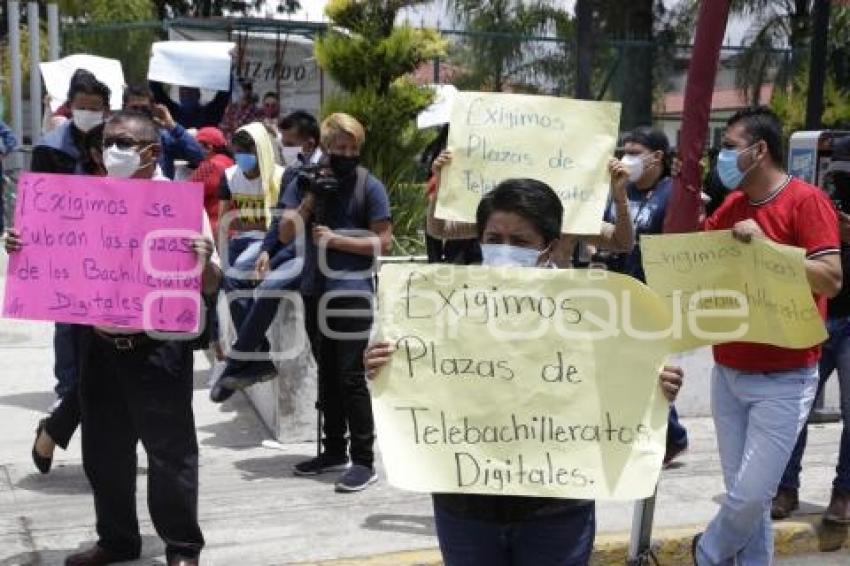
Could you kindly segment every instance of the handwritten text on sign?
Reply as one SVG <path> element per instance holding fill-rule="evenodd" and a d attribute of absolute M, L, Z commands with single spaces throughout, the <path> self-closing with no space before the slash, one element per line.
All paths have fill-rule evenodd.
<path fill-rule="evenodd" d="M 200 267 L 191 246 L 192 238 L 202 230 L 202 186 L 198 184 L 94 177 L 25 173 L 19 180 L 15 224 L 21 235 L 23 248 L 9 259 L 3 316 L 14 318 L 168 331 L 196 331 L 199 325 L 200 299 Z"/>
<path fill-rule="evenodd" d="M 658 374 L 669 347 L 666 338 L 640 339 L 641 332 L 654 336 L 669 325 L 669 313 L 658 296 L 632 278 L 616 274 L 593 275 L 588 271 L 473 267 L 384 265 L 380 271 L 379 300 L 382 337 L 397 346 L 391 362 L 372 384 L 373 408 L 382 452 L 390 483 L 400 488 L 425 492 L 451 492 L 579 498 L 630 499 L 649 496 L 654 490 L 665 445 L 667 405 L 658 387 Z M 619 330 L 633 326 L 634 333 Z"/>
<path fill-rule="evenodd" d="M 804 267 L 804 250 L 758 238 L 747 244 L 736 241 L 728 230 L 703 233 L 641 237 L 642 258 L 648 285 L 663 297 L 671 309 L 674 322 L 673 351 L 683 351 L 706 345 L 738 341 L 753 342 L 789 348 L 806 348 L 821 343 L 827 336 L 823 322 L 814 302 Z"/>
<path fill-rule="evenodd" d="M 564 206 L 563 232 L 579 234 L 599 234 L 603 211 L 609 191 L 610 181 L 607 164 L 614 154 L 618 132 L 620 109 L 619 103 L 583 101 L 552 97 L 496 93 L 462 92 L 456 95 L 451 115 L 448 145 L 453 151 L 453 161 L 443 172 L 435 216 L 441 219 L 474 222 L 476 208 L 482 196 L 504 179 L 525 177 L 537 179 L 547 183 L 558 193 Z"/>

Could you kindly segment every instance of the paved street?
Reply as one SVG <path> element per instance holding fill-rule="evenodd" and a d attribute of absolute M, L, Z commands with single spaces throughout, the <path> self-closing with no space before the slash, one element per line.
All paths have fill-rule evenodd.
<path fill-rule="evenodd" d="M 209 545 L 202 556 L 204 564 L 285 564 L 436 547 L 428 496 L 401 492 L 382 482 L 361 494 L 341 495 L 333 492 L 334 477 L 296 478 L 290 473 L 291 465 L 315 452 L 312 444 L 287 445 L 281 449 L 262 446 L 269 437 L 244 396 L 239 395 L 222 407 L 208 402 L 206 385 L 209 363 L 202 353 L 196 357 L 195 404 L 198 435 L 201 447 L 201 522 Z M 67 452 L 57 451 L 53 472 L 46 476 L 38 475 L 29 458 L 36 422 L 53 401 L 51 325 L 3 320 L 0 324 L 0 422 L 4 423 L 0 444 L 0 566 L 24 564 L 59 565 L 67 553 L 95 541 L 92 501 L 81 467 L 78 435 Z M 712 427 L 709 418 L 685 419 L 690 430 L 692 446 L 679 467 L 665 472 L 660 485 L 656 521 L 656 535 L 662 536 L 667 528 L 702 525 L 715 513 L 722 489 Z M 839 434 L 838 425 L 813 427 L 803 475 L 803 513 L 820 513 L 827 500 Z M 141 450 L 138 503 L 144 538 L 144 559 L 137 564 L 163 564 L 163 546 L 153 531 L 146 509 L 145 461 Z M 632 513 L 631 503 L 599 503 L 599 535 L 629 532 Z M 850 554 L 823 555 L 779 563 L 785 565 L 850 563 Z"/>

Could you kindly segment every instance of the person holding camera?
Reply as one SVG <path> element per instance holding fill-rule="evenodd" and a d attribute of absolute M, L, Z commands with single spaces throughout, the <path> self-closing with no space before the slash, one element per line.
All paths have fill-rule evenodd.
<path fill-rule="evenodd" d="M 389 200 L 383 184 L 360 165 L 360 154 L 365 138 L 364 127 L 350 115 L 334 112 L 321 124 L 321 145 L 326 156 L 317 167 L 303 170 L 298 179 L 287 186 L 283 196 L 284 209 L 279 229 L 280 242 L 286 246 L 299 237 L 305 237 L 305 258 L 301 289 L 305 305 L 305 325 L 318 368 L 319 394 L 318 406 L 323 417 L 322 449 L 317 457 L 297 464 L 293 472 L 303 476 L 346 470 L 335 486 L 338 492 L 360 491 L 376 481 L 373 446 L 375 435 L 370 396 L 367 388 L 363 359 L 372 324 L 373 272 L 376 256 L 389 253 L 391 247 L 392 229 Z"/>

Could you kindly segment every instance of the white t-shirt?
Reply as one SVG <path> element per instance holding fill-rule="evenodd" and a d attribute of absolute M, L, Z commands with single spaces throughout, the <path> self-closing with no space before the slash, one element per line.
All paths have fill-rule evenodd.
<path fill-rule="evenodd" d="M 247 222 L 268 225 L 268 221 L 265 206 L 265 195 L 263 189 L 262 176 L 252 179 L 248 179 L 239 167 L 235 165 L 225 170 L 223 181 L 220 186 L 220 200 L 231 201 L 235 209 L 239 211 L 240 217 Z M 285 169 L 276 163 L 274 173 L 274 178 L 281 179 Z M 262 237 L 265 232 L 251 231 L 258 232 L 258 236 Z"/>

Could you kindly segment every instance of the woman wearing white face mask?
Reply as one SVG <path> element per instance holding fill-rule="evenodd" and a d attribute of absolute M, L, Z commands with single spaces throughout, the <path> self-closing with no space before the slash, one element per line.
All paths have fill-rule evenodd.
<path fill-rule="evenodd" d="M 104 171 L 99 159 L 104 118 L 109 108 L 110 89 L 91 73 L 80 68 L 72 75 L 66 104 L 71 108 L 72 118 L 62 123 L 48 133 L 34 146 L 31 161 L 31 171 L 40 173 L 103 175 Z M 78 357 L 74 325 L 57 323 L 54 337 L 55 373 L 57 383 L 55 390 L 58 398 L 49 416 L 39 422 L 31 455 L 34 463 L 41 473 L 48 473 L 52 465 L 53 454 L 57 445 L 65 449 L 77 428 L 79 410 L 75 397 L 77 378 Z"/>
<path fill-rule="evenodd" d="M 30 170 L 37 172 L 64 174 L 102 174 L 94 157 L 95 152 L 99 152 L 104 120 L 109 110 L 110 89 L 103 83 L 97 80 L 93 74 L 83 69 L 79 69 L 74 74 L 70 82 L 67 104 L 70 108 L 72 117 L 52 130 L 34 146 Z"/>
<path fill-rule="evenodd" d="M 612 255 L 608 261 L 609 269 L 634 276 L 645 282 L 638 245 L 640 234 L 657 234 L 662 232 L 667 203 L 672 187 L 672 181 L 670 177 L 669 144 L 666 136 L 663 132 L 642 126 L 624 136 L 624 155 L 621 161 L 628 172 L 628 183 L 626 187 L 628 207 L 626 212 L 634 226 L 635 238 L 634 246 L 623 253 Z M 605 221 L 614 222 L 623 216 L 617 206 L 612 202 L 606 210 Z"/>
<path fill-rule="evenodd" d="M 614 221 L 626 214 L 633 224 L 636 237 L 634 247 L 626 253 L 611 255 L 606 259 L 610 270 L 629 275 L 645 283 L 639 240 L 642 234 L 662 234 L 668 200 L 672 191 L 672 181 L 670 173 L 669 142 L 664 132 L 646 127 L 640 127 L 625 135 L 623 164 L 629 172 L 629 182 L 627 186 L 628 210 L 610 204 L 604 217 L 608 221 Z M 680 424 L 675 407 L 671 406 L 668 421 L 667 448 L 664 459 L 664 466 L 668 465 L 688 447 L 687 430 Z"/>
<path fill-rule="evenodd" d="M 516 566 L 581 566 L 589 562 L 595 534 L 595 506 L 593 501 L 564 499 L 490 495 L 432 494 L 437 534 L 445 566 L 478 566 L 486 564 L 512 564 Z M 482 198 L 476 214 L 476 232 L 481 245 L 485 265 L 549 266 L 552 252 L 561 237 L 562 206 L 555 192 L 545 184 L 531 179 L 511 179 L 503 182 Z M 393 353 L 393 346 L 386 341 L 370 345 L 363 356 L 369 378 L 374 378 L 379 370 L 388 363 Z M 682 383 L 682 369 L 668 366 L 659 375 L 659 385 L 669 401 L 674 399 Z"/>

